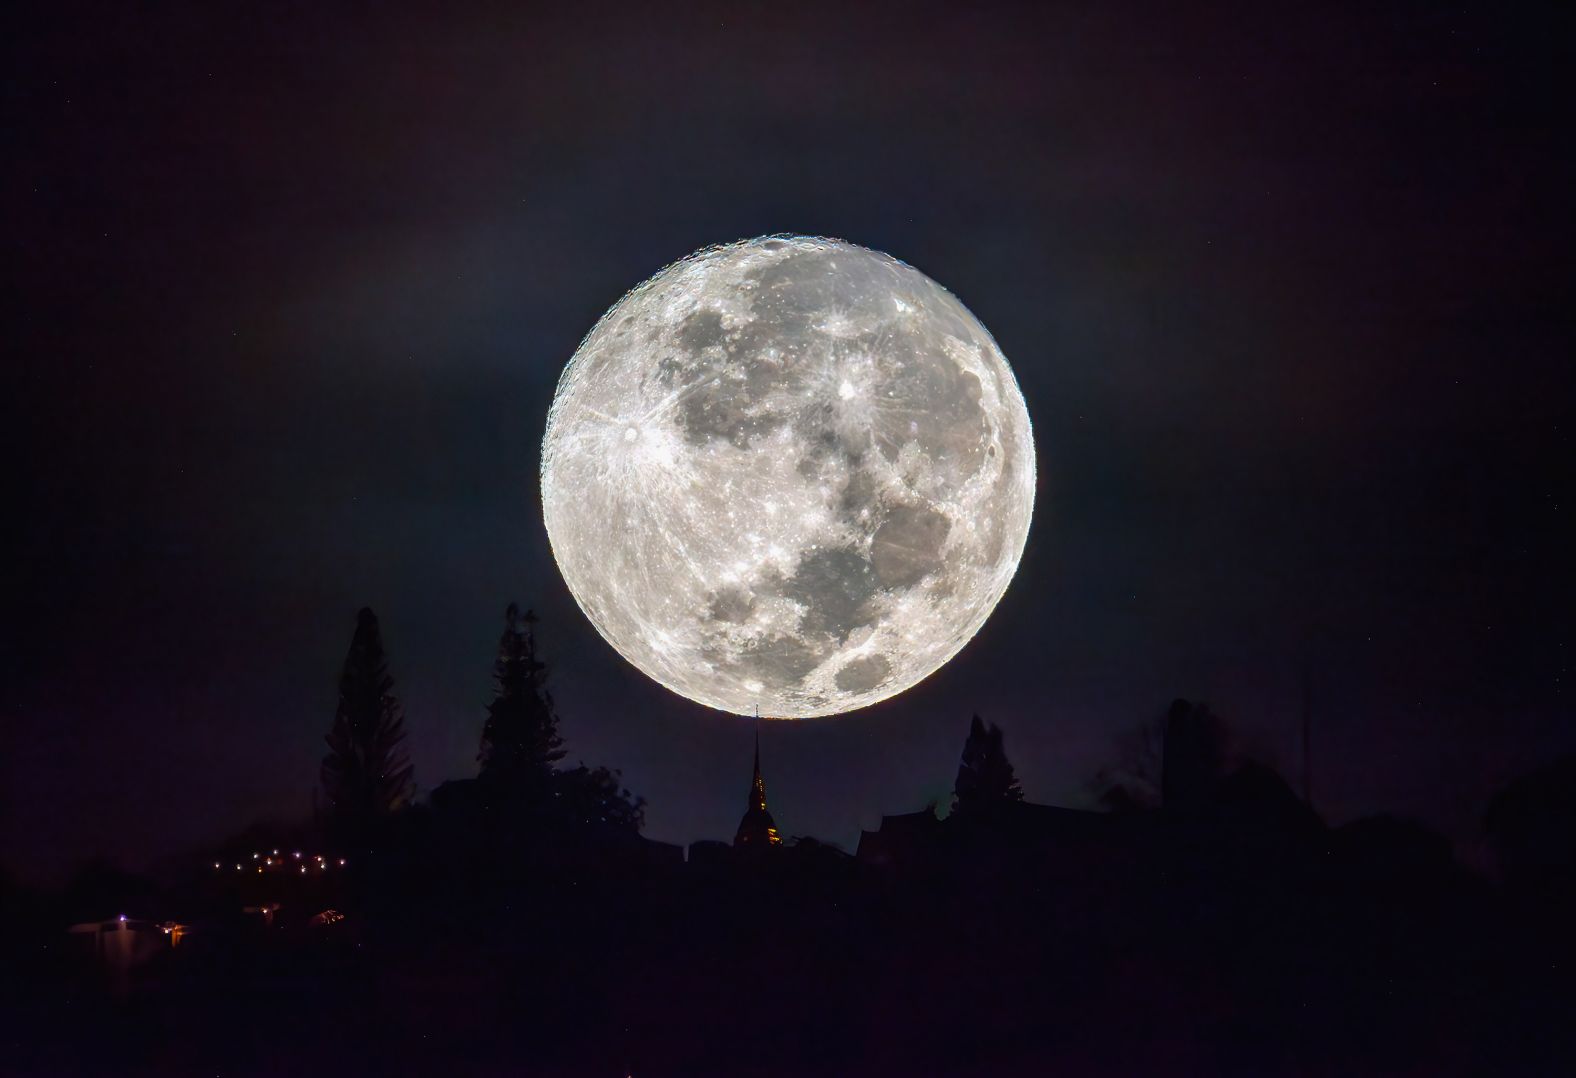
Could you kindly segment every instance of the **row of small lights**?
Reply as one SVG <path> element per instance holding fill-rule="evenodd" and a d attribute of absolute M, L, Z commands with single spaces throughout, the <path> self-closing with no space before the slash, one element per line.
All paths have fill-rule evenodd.
<path fill-rule="evenodd" d="M 256 852 L 251 855 L 252 862 L 262 862 L 256 865 L 256 872 L 261 873 L 274 866 L 277 858 L 279 868 L 288 867 L 291 861 L 280 855 L 279 849 L 273 849 L 271 856 Z M 331 867 L 329 861 L 322 855 L 312 855 L 320 872 Z M 290 856 L 298 862 L 304 858 L 302 852 L 296 851 Z M 300 874 L 306 874 L 309 866 L 304 863 L 299 866 Z M 346 864 L 346 858 L 337 858 L 337 865 L 343 868 Z M 222 870 L 222 862 L 217 861 L 213 863 L 214 870 Z M 234 867 L 237 872 L 243 871 L 244 863 L 237 863 Z"/>

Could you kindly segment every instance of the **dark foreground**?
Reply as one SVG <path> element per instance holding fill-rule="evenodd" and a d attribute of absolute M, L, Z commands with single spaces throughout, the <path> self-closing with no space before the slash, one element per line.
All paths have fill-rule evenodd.
<path fill-rule="evenodd" d="M 1150 816 L 893 828 L 859 860 L 810 841 L 750 857 L 715 849 L 682 865 L 576 834 L 525 841 L 508 868 L 433 831 L 334 886 L 283 904 L 274 919 L 199 917 L 185 940 L 117 979 L 68 949 L 45 901 L 10 895 L 3 1072 L 8 1074 L 455 1075 L 1141 1074 L 1434 1075 L 1571 1073 L 1574 1005 L 1570 889 L 1560 880 L 1515 888 L 1472 875 L 1407 826 L 1383 820 L 1333 831 L 1297 818 L 1235 830 Z M 311 925 L 304 913 L 319 902 L 345 906 L 344 921 Z M 202 899 L 215 912 L 234 899 L 209 885 Z"/>

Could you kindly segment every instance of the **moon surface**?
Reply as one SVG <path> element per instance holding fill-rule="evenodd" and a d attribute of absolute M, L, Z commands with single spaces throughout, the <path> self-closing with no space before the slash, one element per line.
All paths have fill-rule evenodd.
<path fill-rule="evenodd" d="M 1029 416 L 1012 371 L 991 335 L 954 296 L 922 273 L 887 255 L 840 241 L 807 237 L 766 237 L 703 250 L 658 272 L 615 304 L 588 334 L 563 372 L 548 418 L 541 475 L 545 523 L 555 558 L 577 603 L 615 650 L 656 681 L 693 701 L 728 712 L 794 718 L 830 715 L 869 705 L 904 691 L 942 666 L 975 635 L 1006 590 L 1026 544 L 1035 490 L 1035 460 Z"/>

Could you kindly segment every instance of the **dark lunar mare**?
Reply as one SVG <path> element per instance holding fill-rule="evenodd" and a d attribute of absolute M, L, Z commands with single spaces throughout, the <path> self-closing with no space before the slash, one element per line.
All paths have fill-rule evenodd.
<path fill-rule="evenodd" d="M 944 342 L 947 332 L 968 346 L 980 346 L 968 324 L 948 308 L 928 303 L 913 327 L 895 318 L 891 296 L 909 291 L 926 294 L 928 281 L 904 281 L 909 268 L 866 258 L 841 258 L 834 251 L 806 250 L 744 274 L 752 319 L 730 332 L 719 312 L 705 307 L 688 314 L 676 336 L 687 358 L 664 358 L 657 371 L 664 387 L 682 393 L 678 419 L 688 443 L 701 446 L 716 438 L 745 450 L 787 423 L 807 451 L 799 462 L 800 475 L 825 478 L 839 465 L 843 479 L 831 502 L 843 524 L 870 537 L 867 545 L 810 551 L 790 577 L 758 590 L 805 606 L 796 637 L 779 637 L 752 644 L 731 664 L 718 651 L 711 658 L 771 686 L 799 683 L 856 631 L 877 618 L 871 599 L 882 589 L 908 589 L 943 567 L 942 550 L 951 527 L 950 519 L 915 491 L 912 501 L 894 504 L 879 495 L 864 460 L 873 446 L 891 462 L 910 441 L 956 485 L 984 465 L 989 432 L 979 379 L 948 356 Z M 884 398 L 870 429 L 840 429 L 825 389 L 808 383 L 816 374 L 797 345 L 811 339 L 829 311 L 876 327 L 831 344 L 835 352 L 874 358 Z M 853 660 L 835 676 L 843 691 L 869 691 L 891 673 L 890 661 L 876 654 Z M 705 615 L 713 621 L 738 624 L 746 621 L 756 601 L 740 588 L 723 588 L 706 596 Z M 808 397 L 810 402 L 788 413 L 777 402 Z M 775 363 L 760 358 L 769 347 L 782 350 Z"/>

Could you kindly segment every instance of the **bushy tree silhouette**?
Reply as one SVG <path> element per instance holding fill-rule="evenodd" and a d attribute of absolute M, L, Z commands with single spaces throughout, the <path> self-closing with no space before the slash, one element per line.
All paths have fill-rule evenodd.
<path fill-rule="evenodd" d="M 1180 698 L 1173 701 L 1167 713 L 1163 742 L 1163 756 L 1161 782 L 1162 805 L 1169 809 L 1191 809 L 1209 801 L 1225 772 L 1227 763 L 1226 727 L 1205 702 L 1193 702 Z"/>
<path fill-rule="evenodd" d="M 557 772 L 553 779 L 554 804 L 558 815 L 564 822 L 598 826 L 637 834 L 643 825 L 645 801 L 621 786 L 620 773 L 603 766 L 588 768 L 583 763 L 575 768 Z"/>
<path fill-rule="evenodd" d="M 531 612 L 521 615 L 518 606 L 511 603 L 505 613 L 506 626 L 500 640 L 494 675 L 497 689 L 485 720 L 478 759 L 481 778 L 491 784 L 544 787 L 552 777 L 554 766 L 564 755 L 553 698 L 546 688 L 547 668 L 537 657 L 533 626 L 536 619 Z"/>
<path fill-rule="evenodd" d="M 321 767 L 321 780 L 328 802 L 331 828 L 341 840 L 359 840 L 377 822 L 404 807 L 411 798 L 413 769 L 403 746 L 405 735 L 401 707 L 392 692 L 393 680 L 389 674 L 377 619 L 371 609 L 363 608 L 358 614 L 357 625 L 341 676 L 335 720 L 326 740 L 330 750 Z"/>
<path fill-rule="evenodd" d="M 1099 769 L 1090 784 L 1096 801 L 1108 811 L 1121 812 L 1157 808 L 1161 800 L 1163 749 L 1166 724 L 1163 713 L 1117 735 L 1115 760 Z"/>
<path fill-rule="evenodd" d="M 1163 806 L 1185 810 L 1208 802 L 1227 773 L 1245 760 L 1244 748 L 1227 725 L 1206 703 L 1177 698 L 1163 712 L 1116 737 L 1116 760 L 1098 771 L 1090 784 L 1095 798 L 1104 809 L 1117 812 L 1154 809 Z"/>
<path fill-rule="evenodd" d="M 1003 731 L 994 724 L 986 724 L 975 714 L 964 747 L 954 790 L 954 811 L 964 815 L 1023 800 L 1023 793 L 1012 766 L 1005 752 Z"/>

